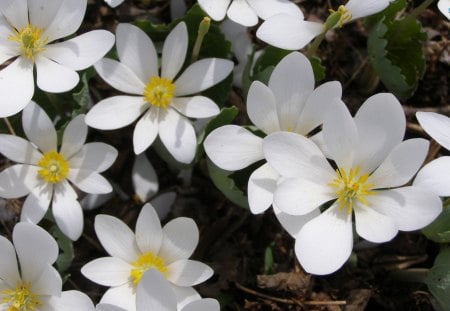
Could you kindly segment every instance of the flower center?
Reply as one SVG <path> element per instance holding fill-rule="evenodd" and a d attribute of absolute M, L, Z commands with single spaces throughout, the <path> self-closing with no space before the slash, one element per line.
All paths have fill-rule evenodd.
<path fill-rule="evenodd" d="M 336 178 L 328 185 L 335 189 L 335 192 L 337 197 L 337 201 L 339 210 L 347 209 L 348 214 L 352 213 L 353 205 L 355 199 L 368 207 L 368 201 L 364 198 L 368 195 L 374 194 L 374 192 L 370 190 L 374 185 L 366 182 L 369 176 L 368 173 L 361 175 L 359 173 L 360 167 L 358 166 L 355 168 L 351 168 L 348 173 L 342 168 L 336 169 Z"/>
<path fill-rule="evenodd" d="M 38 172 L 39 177 L 46 181 L 46 182 L 55 184 L 65 179 L 68 173 L 69 166 L 67 162 L 63 156 L 55 151 L 51 151 L 44 153 L 43 157 L 39 160 L 40 161 L 36 164 L 42 168 Z"/>
<path fill-rule="evenodd" d="M 352 14 L 346 9 L 344 5 L 340 5 L 337 11 L 331 9 L 329 10 L 331 14 L 336 13 L 340 14 L 339 15 L 339 19 L 338 24 L 340 28 L 346 23 L 352 20 Z"/>
<path fill-rule="evenodd" d="M 21 283 L 19 282 L 14 290 L 8 289 L 1 291 L 1 295 L 5 296 L 0 300 L 0 304 L 6 304 L 6 309 L 1 309 L 8 311 L 29 311 L 38 310 L 42 303 L 39 299 L 38 296 L 30 291 L 31 283 Z"/>
<path fill-rule="evenodd" d="M 44 47 L 48 40 L 48 38 L 41 38 L 43 30 L 32 25 L 29 24 L 19 31 L 15 30 L 14 29 L 14 33 L 9 36 L 8 39 L 15 42 L 19 44 L 22 55 L 30 60 L 34 62 L 35 58 L 35 54 L 44 50 Z"/>
<path fill-rule="evenodd" d="M 139 256 L 137 260 L 131 263 L 134 268 L 130 273 L 130 277 L 134 285 L 138 284 L 144 272 L 151 268 L 153 268 L 157 270 L 164 275 L 166 274 L 167 268 L 162 259 L 151 252 L 147 252 Z"/>
<path fill-rule="evenodd" d="M 146 84 L 144 92 L 144 97 L 147 103 L 151 105 L 163 108 L 167 108 L 171 101 L 174 95 L 175 86 L 170 79 L 163 78 L 155 76 L 152 76 L 147 84 Z"/>

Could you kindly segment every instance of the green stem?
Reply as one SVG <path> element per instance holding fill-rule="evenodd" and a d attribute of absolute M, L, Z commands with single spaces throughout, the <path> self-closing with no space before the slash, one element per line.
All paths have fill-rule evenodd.
<path fill-rule="evenodd" d="M 306 53 L 306 55 L 309 59 L 310 58 L 316 55 L 317 50 L 321 43 L 324 39 L 327 32 L 327 30 L 323 30 L 325 31 L 318 35 L 310 45 Z"/>
<path fill-rule="evenodd" d="M 12 125 L 7 117 L 6 117 L 4 118 L 3 118 L 9 131 L 12 135 L 16 136 L 16 134 L 12 126 Z"/>
<path fill-rule="evenodd" d="M 432 4 L 434 0 L 426 0 L 423 2 L 410 13 L 409 16 L 410 18 L 414 18 L 414 19 L 418 17 L 428 6 Z"/>

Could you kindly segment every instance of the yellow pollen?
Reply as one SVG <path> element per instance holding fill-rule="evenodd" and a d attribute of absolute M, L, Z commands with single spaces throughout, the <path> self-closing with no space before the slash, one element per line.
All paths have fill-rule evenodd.
<path fill-rule="evenodd" d="M 19 44 L 19 48 L 23 56 L 34 62 L 35 58 L 35 54 L 43 51 L 46 44 L 49 38 L 41 38 L 43 30 L 32 25 L 29 24 L 19 31 L 15 30 L 14 29 L 14 33 L 9 36 L 8 35 L 8 39 Z"/>
<path fill-rule="evenodd" d="M 152 76 L 149 81 L 146 85 L 144 91 L 144 97 L 147 103 L 154 106 L 162 108 L 167 108 L 171 101 L 174 95 L 175 86 L 170 79 L 163 78 L 155 76 Z"/>
<path fill-rule="evenodd" d="M 368 202 L 365 198 L 366 196 L 374 194 L 374 191 L 371 191 L 374 185 L 366 182 L 369 176 L 368 173 L 361 175 L 359 174 L 360 168 L 358 165 L 356 168 L 351 168 L 348 173 L 342 168 L 336 169 L 336 178 L 331 182 L 328 185 L 335 189 L 335 192 L 337 196 L 337 201 L 339 210 L 347 209 L 348 214 L 352 213 L 354 201 L 355 199 L 364 205 L 368 206 Z"/>
<path fill-rule="evenodd" d="M 167 268 L 162 259 L 151 252 L 147 252 L 139 256 L 137 260 L 131 263 L 134 268 L 130 273 L 130 278 L 134 285 L 138 284 L 144 272 L 151 268 L 153 268 L 157 270 L 164 275 L 166 276 Z"/>
<path fill-rule="evenodd" d="M 31 283 L 23 283 L 19 282 L 14 290 L 8 289 L 1 291 L 0 294 L 4 297 L 0 300 L 0 304 L 6 304 L 6 309 L 1 309 L 8 311 L 30 311 L 39 310 L 39 308 L 42 304 L 37 295 L 30 291 Z"/>
<path fill-rule="evenodd" d="M 340 18 L 338 22 L 339 27 L 342 28 L 343 24 L 347 23 L 347 22 L 351 21 L 352 17 L 352 14 L 346 9 L 344 5 L 340 5 L 337 11 L 330 9 L 329 12 L 332 13 L 336 13 L 336 12 L 340 14 Z"/>
<path fill-rule="evenodd" d="M 46 181 L 46 182 L 55 184 L 65 179 L 68 173 L 69 166 L 67 162 L 63 156 L 55 151 L 49 151 L 44 154 L 37 164 L 41 168 L 38 172 L 39 177 Z"/>

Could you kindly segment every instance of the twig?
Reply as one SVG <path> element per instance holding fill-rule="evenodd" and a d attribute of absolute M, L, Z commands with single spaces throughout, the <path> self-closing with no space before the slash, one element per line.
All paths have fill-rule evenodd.
<path fill-rule="evenodd" d="M 16 134 L 8 118 L 6 117 L 3 118 L 9 131 L 12 135 L 16 136 Z"/>

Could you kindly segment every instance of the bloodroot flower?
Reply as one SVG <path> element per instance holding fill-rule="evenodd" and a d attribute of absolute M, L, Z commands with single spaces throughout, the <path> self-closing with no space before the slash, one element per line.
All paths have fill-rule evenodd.
<path fill-rule="evenodd" d="M 71 35 L 79 28 L 86 10 L 87 0 L 44 1 L 28 0 L 1 0 L 0 5 L 0 65 L 14 58 L 0 73 L 0 117 L 6 117 L 20 112 L 30 101 L 34 92 L 34 70 L 36 66 L 36 81 L 39 88 L 47 92 L 56 93 L 69 91 L 76 86 L 79 80 L 79 76 L 76 71 L 88 68 L 106 54 L 111 48 L 114 43 L 114 35 L 104 30 L 97 30 L 91 31 L 66 41 L 51 43 L 58 40 Z"/>
<path fill-rule="evenodd" d="M 81 207 L 71 183 L 84 192 L 97 194 L 111 192 L 112 188 L 109 182 L 99 174 L 109 168 L 117 157 L 117 150 L 109 145 L 97 142 L 85 144 L 87 133 L 87 126 L 84 121 L 84 115 L 79 115 L 68 124 L 63 135 L 61 148 L 57 150 L 57 133 L 50 119 L 40 107 L 31 101 L 23 111 L 22 118 L 23 129 L 30 141 L 16 136 L 4 134 L 0 135 L 0 152 L 9 159 L 19 163 L 8 168 L 0 173 L 0 197 L 7 198 L 17 198 L 28 195 L 23 205 L 21 216 L 21 221 L 37 223 L 43 218 L 51 204 L 54 218 L 61 231 L 72 240 L 77 240 L 82 233 L 83 225 L 83 216 Z"/>
<path fill-rule="evenodd" d="M 139 285 L 143 274 L 150 269 L 155 269 L 170 286 L 176 297 L 176 303 L 180 309 L 189 302 L 200 299 L 200 295 L 191 287 L 203 282 L 212 276 L 213 272 L 211 268 L 205 264 L 189 259 L 198 243 L 199 235 L 197 226 L 191 218 L 179 217 L 169 222 L 162 228 L 156 212 L 150 204 L 145 204 L 142 209 L 137 220 L 135 234 L 131 231 L 127 225 L 117 218 L 106 215 L 97 215 L 95 221 L 95 230 L 101 244 L 111 256 L 96 259 L 86 264 L 81 270 L 82 274 L 93 282 L 110 287 L 101 299 L 101 304 L 108 304 L 117 306 L 130 311 L 136 311 L 136 289 Z M 165 284 L 155 286 L 153 295 L 157 297 L 163 294 Z"/>
<path fill-rule="evenodd" d="M 399 103 L 391 93 L 373 95 L 363 104 L 353 119 L 344 105 L 334 105 L 325 118 L 323 128 L 323 140 L 330 158 L 334 160 L 336 169 L 332 167 L 319 148 L 314 143 L 302 136 L 292 133 L 275 133 L 268 136 L 262 144 L 268 163 L 285 178 L 278 186 L 274 195 L 274 202 L 283 212 L 293 215 L 304 215 L 325 204 L 329 204 L 329 208 L 304 225 L 296 236 L 295 251 L 298 259 L 306 271 L 315 274 L 329 274 L 340 268 L 351 255 L 353 240 L 352 217 L 354 212 L 357 235 L 369 241 L 379 243 L 391 240 L 399 230 L 408 231 L 420 229 L 434 220 L 442 210 L 442 203 L 438 196 L 423 188 L 414 186 L 404 186 L 416 173 L 425 159 L 429 143 L 423 139 L 410 139 L 402 142 L 406 123 L 403 111 Z"/>

